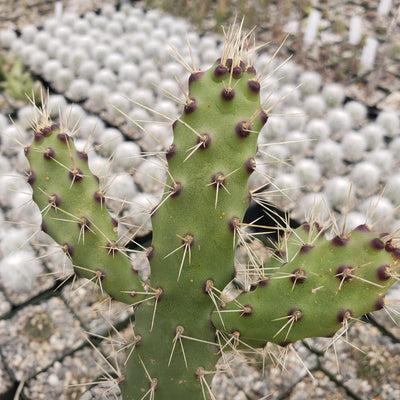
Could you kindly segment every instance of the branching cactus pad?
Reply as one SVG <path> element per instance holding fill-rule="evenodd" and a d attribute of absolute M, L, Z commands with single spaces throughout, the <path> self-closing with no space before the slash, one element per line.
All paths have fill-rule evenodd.
<path fill-rule="evenodd" d="M 51 123 L 44 114 L 42 120 L 36 127 L 33 143 L 24 149 L 31 167 L 28 180 L 33 189 L 33 199 L 38 205 L 42 214 L 42 230 L 51 236 L 71 259 L 77 275 L 94 281 L 117 300 L 129 303 L 144 297 L 144 290 L 135 268 L 130 263 L 128 254 L 120 247 L 117 232 L 117 221 L 111 217 L 105 206 L 105 195 L 99 187 L 98 179 L 91 172 L 88 166 L 88 154 L 84 151 L 77 151 L 72 138 L 57 125 Z"/>

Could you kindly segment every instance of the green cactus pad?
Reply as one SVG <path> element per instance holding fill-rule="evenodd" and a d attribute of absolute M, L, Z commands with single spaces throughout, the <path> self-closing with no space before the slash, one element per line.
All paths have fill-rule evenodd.
<path fill-rule="evenodd" d="M 144 298 L 141 294 L 144 290 L 136 271 L 132 266 L 126 253 L 118 244 L 117 223 L 110 215 L 105 206 L 105 195 L 99 188 L 99 183 L 88 167 L 87 154 L 76 150 L 72 138 L 46 119 L 35 131 L 33 143 L 24 149 L 31 168 L 28 180 L 33 189 L 33 198 L 42 212 L 42 230 L 51 236 L 71 259 L 77 275 L 91 280 L 97 283 L 115 299 L 131 304 Z"/>
<path fill-rule="evenodd" d="M 376 233 L 370 232 L 366 226 L 361 226 L 348 235 L 335 237 L 331 240 L 319 239 L 312 244 L 299 244 L 295 256 L 281 268 L 269 277 L 268 284 L 258 288 L 253 292 L 242 294 L 235 300 L 243 306 L 229 303 L 223 310 L 214 311 L 212 319 L 217 329 L 240 334 L 240 338 L 249 345 L 259 347 L 268 342 L 284 345 L 307 337 L 332 336 L 348 322 L 384 306 L 384 295 L 395 281 L 394 276 L 399 263 L 397 255 Z M 220 314 L 224 322 L 224 327 L 221 323 Z"/>
<path fill-rule="evenodd" d="M 254 168 L 254 156 L 257 150 L 257 136 L 267 118 L 260 105 L 260 86 L 253 66 L 244 64 L 240 55 L 227 50 L 223 57 L 208 70 L 193 72 L 189 79 L 189 91 L 183 114 L 173 125 L 174 140 L 167 150 L 168 173 L 165 194 L 159 205 L 152 211 L 153 239 L 149 258 L 151 267 L 151 287 L 159 289 L 162 294 L 156 304 L 147 302 L 137 310 L 135 332 L 142 339 L 128 363 L 126 383 L 123 387 L 124 399 L 139 399 L 153 387 L 156 399 L 201 399 L 211 397 L 208 390 L 219 355 L 219 347 L 215 340 L 215 333 L 209 320 L 210 312 L 218 302 L 219 292 L 232 277 L 238 228 L 249 204 L 247 181 Z"/>

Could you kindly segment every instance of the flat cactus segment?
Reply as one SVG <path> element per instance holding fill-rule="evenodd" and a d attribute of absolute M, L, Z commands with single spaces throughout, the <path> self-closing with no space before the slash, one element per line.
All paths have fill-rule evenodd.
<path fill-rule="evenodd" d="M 148 390 L 158 399 L 192 399 L 196 400 L 213 398 L 209 388 L 219 354 L 219 347 L 215 340 L 215 332 L 209 320 L 211 311 L 217 303 L 221 290 L 232 277 L 239 227 L 249 204 L 247 182 L 254 169 L 251 162 L 257 150 L 257 136 L 267 118 L 260 105 L 259 85 L 253 66 L 246 66 L 237 55 L 231 58 L 222 56 L 209 70 L 193 72 L 189 79 L 189 90 L 183 114 L 173 125 L 174 140 L 167 150 L 168 176 L 163 197 L 152 213 L 153 239 L 149 260 L 151 268 L 151 286 L 162 291 L 162 296 L 152 303 L 147 302 L 139 307 L 135 315 L 135 333 L 141 336 L 141 345 L 137 346 L 128 364 L 126 383 L 122 387 L 124 399 L 141 399 Z"/>
<path fill-rule="evenodd" d="M 99 188 L 99 181 L 89 170 L 86 153 L 77 151 L 71 137 L 65 133 L 56 125 L 49 122 L 36 129 L 33 144 L 25 148 L 25 154 L 30 164 L 31 171 L 28 180 L 33 189 L 33 198 L 42 212 L 42 230 L 52 237 L 72 260 L 75 271 L 78 275 L 94 281 L 116 299 L 131 304 L 142 299 L 143 287 L 124 250 L 118 244 L 117 225 L 105 207 L 105 195 Z"/>
<path fill-rule="evenodd" d="M 182 245 L 182 237 L 189 233 L 194 237 L 194 243 L 190 250 L 191 263 L 189 263 L 189 248 L 186 249 L 187 256 L 183 267 L 196 264 L 208 265 L 209 270 L 224 269 L 222 265 L 218 268 L 216 264 L 223 262 L 230 266 L 224 273 L 229 275 L 233 264 L 235 242 L 228 228 L 230 219 L 234 217 L 242 218 L 249 204 L 247 181 L 251 172 L 248 167 L 248 160 L 255 156 L 257 148 L 257 136 L 266 119 L 260 107 L 260 95 L 249 88 L 248 81 L 255 81 L 254 72 L 247 72 L 244 66 L 237 78 L 233 77 L 227 67 L 224 76 L 215 77 L 215 71 L 221 67 L 221 62 L 217 62 L 208 71 L 191 74 L 186 106 L 183 114 L 174 124 L 174 140 L 167 153 L 169 176 L 166 186 L 166 193 L 152 219 L 154 237 L 153 242 L 155 252 L 165 259 L 163 263 L 152 263 L 152 272 L 156 278 L 159 267 L 166 271 L 164 263 L 171 259 L 171 265 L 180 265 L 179 259 L 185 251 L 185 247 L 175 253 L 170 253 Z M 235 92 L 234 97 L 226 100 L 225 91 Z M 208 261 L 205 263 L 207 248 L 211 250 Z M 173 225 L 176 234 L 169 234 Z M 221 257 L 214 255 L 220 249 Z M 176 278 L 181 274 L 176 270 Z"/>
<path fill-rule="evenodd" d="M 348 322 L 383 307 L 385 294 L 394 282 L 399 261 L 391 246 L 385 246 L 384 240 L 371 231 L 359 228 L 345 236 L 338 236 L 330 240 L 320 240 L 306 251 L 301 251 L 301 245 L 294 259 L 270 276 L 267 285 L 262 285 L 253 292 L 243 294 L 236 299 L 243 307 L 230 303 L 220 312 L 214 311 L 212 319 L 217 329 L 238 332 L 242 340 L 250 345 L 258 347 L 268 342 L 284 345 L 307 337 L 332 336 Z M 226 326 L 222 327 L 219 315 L 221 315 Z"/>

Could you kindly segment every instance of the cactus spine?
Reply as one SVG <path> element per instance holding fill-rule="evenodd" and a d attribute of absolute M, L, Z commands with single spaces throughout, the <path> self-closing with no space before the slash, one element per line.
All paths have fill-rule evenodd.
<path fill-rule="evenodd" d="M 189 88 L 182 116 L 173 124 L 174 140 L 165 152 L 168 175 L 163 198 L 151 212 L 154 239 L 147 253 L 151 268 L 151 278 L 142 283 L 123 248 L 119 246 L 115 222 L 105 208 L 105 194 L 87 166 L 87 153 L 77 151 L 70 136 L 44 118 L 38 125 L 32 144 L 24 150 L 32 168 L 27 181 L 33 186 L 33 196 L 43 213 L 42 229 L 53 237 L 72 260 L 77 274 L 94 280 L 116 299 L 136 306 L 133 344 L 135 349 L 128 362 L 125 376 L 121 381 L 124 400 L 159 399 L 215 399 L 210 385 L 217 361 L 226 345 L 236 346 L 242 343 L 256 347 L 272 342 L 284 345 L 306 337 L 335 335 L 351 319 L 384 307 L 384 295 L 397 276 L 398 252 L 389 234 L 380 238 L 364 226 L 346 236 L 340 235 L 328 241 L 318 225 L 304 226 L 284 236 L 280 247 L 264 266 L 250 259 L 250 268 L 256 271 L 258 289 L 233 299 L 227 296 L 226 289 L 234 273 L 235 249 L 238 243 L 246 247 L 242 220 L 251 199 L 247 187 L 248 177 L 254 171 L 258 132 L 267 121 L 267 115 L 260 103 L 260 81 L 247 50 L 250 38 L 232 27 L 227 33 L 222 57 L 207 71 L 192 70 L 189 80 Z"/>

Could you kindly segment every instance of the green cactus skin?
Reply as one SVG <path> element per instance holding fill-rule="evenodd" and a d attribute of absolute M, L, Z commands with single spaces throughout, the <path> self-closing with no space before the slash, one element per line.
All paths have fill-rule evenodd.
<path fill-rule="evenodd" d="M 224 328 L 221 324 L 218 311 L 214 311 L 213 322 L 217 329 L 235 333 L 248 345 L 259 347 L 269 342 L 285 345 L 307 337 L 331 337 L 350 321 L 370 312 L 380 309 L 384 306 L 384 295 L 395 281 L 395 270 L 399 265 L 398 255 L 391 244 L 389 239 L 381 238 L 362 225 L 347 235 L 334 237 L 331 241 L 325 240 L 323 235 L 314 235 L 315 241 L 303 242 L 305 227 L 301 226 L 290 236 L 294 239 L 285 247 L 290 254 L 287 263 L 275 272 L 254 291 L 240 296 L 235 299 L 244 307 L 228 304 L 222 311 Z M 236 309 L 238 312 L 227 312 Z"/>
<path fill-rule="evenodd" d="M 118 245 L 117 223 L 106 210 L 104 193 L 99 189 L 98 179 L 89 171 L 86 153 L 77 151 L 71 136 L 63 132 L 56 124 L 51 124 L 45 117 L 36 129 L 32 145 L 25 147 L 25 154 L 30 164 L 31 168 L 28 180 L 33 190 L 33 199 L 38 205 L 42 213 L 42 230 L 51 236 L 71 259 L 77 275 L 94 281 L 117 300 L 131 304 L 144 298 L 144 289 L 123 248 Z"/>
<path fill-rule="evenodd" d="M 202 371 L 214 371 L 219 348 L 215 343 L 215 333 L 209 320 L 210 313 L 218 300 L 218 293 L 232 277 L 237 238 L 235 231 L 249 204 L 247 181 L 254 168 L 254 157 L 257 147 L 257 136 L 267 118 L 260 106 L 260 87 L 253 65 L 245 65 L 237 54 L 228 59 L 226 55 L 208 70 L 195 72 L 190 75 L 188 99 L 183 114 L 173 125 L 174 141 L 167 151 L 169 178 L 166 184 L 167 192 L 152 215 L 153 239 L 149 260 L 151 267 L 151 285 L 162 293 L 154 315 L 154 305 L 147 302 L 136 311 L 135 334 L 140 336 L 141 340 L 128 364 L 126 384 L 123 388 L 124 400 L 139 400 L 147 390 L 151 390 L 149 376 L 153 379 L 157 399 L 198 399 L 209 398 L 208 389 L 212 375 Z M 175 348 L 171 359 L 171 352 L 175 342 Z M 206 394 L 203 398 L 201 385 Z"/>

